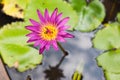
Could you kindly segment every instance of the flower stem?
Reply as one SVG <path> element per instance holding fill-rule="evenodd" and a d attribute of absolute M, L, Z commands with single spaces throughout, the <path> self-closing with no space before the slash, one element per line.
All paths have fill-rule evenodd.
<path fill-rule="evenodd" d="M 66 57 L 68 54 L 68 52 L 63 48 L 59 42 L 57 42 L 58 45 L 61 50 Z"/>

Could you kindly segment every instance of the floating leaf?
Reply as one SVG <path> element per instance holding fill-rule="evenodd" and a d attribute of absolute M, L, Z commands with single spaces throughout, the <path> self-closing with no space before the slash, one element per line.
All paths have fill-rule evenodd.
<path fill-rule="evenodd" d="M 120 23 L 116 22 L 112 23 L 105 24 L 105 27 L 101 30 L 98 31 L 94 39 L 93 38 L 94 47 L 102 50 L 108 50 L 108 51 L 97 57 L 98 65 L 102 67 L 105 72 L 106 78 L 106 80 L 119 80 L 120 78 L 120 63 L 119 65 L 120 59 Z"/>
<path fill-rule="evenodd" d="M 6 25 L 1 29 L 0 30 L 0 43 L 10 43 L 15 44 L 13 43 L 17 44 L 15 43 L 20 44 L 27 45 L 26 41 L 29 39 L 25 36 L 28 32 L 24 27 L 24 23 L 20 22 L 15 22 L 17 23 L 14 23 Z"/>
<path fill-rule="evenodd" d="M 2 3 L 4 5 L 3 10 L 5 13 L 11 16 L 19 18 L 23 18 L 24 16 L 24 9 L 26 9 L 27 5 L 29 1 L 30 0 L 2 0 L 1 4 Z"/>
<path fill-rule="evenodd" d="M 105 75 L 106 79 L 109 80 L 120 80 L 120 73 L 118 74 L 119 73 L 115 73 L 107 72 L 106 70 Z"/>
<path fill-rule="evenodd" d="M 106 27 L 101 30 L 98 31 L 94 39 L 93 40 L 94 47 L 102 50 L 106 50 L 114 48 L 120 48 L 120 24 L 116 22 L 115 23 L 111 23 L 106 25 Z"/>
<path fill-rule="evenodd" d="M 83 9 L 86 5 L 86 0 L 71 0 L 71 4 L 76 11 L 79 12 L 83 10 Z"/>
<path fill-rule="evenodd" d="M 120 21 L 120 13 L 118 13 L 117 16 L 119 23 Z"/>
<path fill-rule="evenodd" d="M 105 16 L 105 10 L 103 4 L 98 0 L 93 0 L 89 5 L 88 3 L 88 7 L 86 4 L 86 7 L 82 6 L 80 6 L 85 8 L 81 9 L 83 10 L 79 12 L 80 16 L 79 14 L 79 22 L 77 27 L 74 28 L 77 30 L 81 30 L 79 31 L 86 32 L 91 31 L 95 29 L 100 25 L 103 20 Z"/>
<path fill-rule="evenodd" d="M 9 24 L 4 26 L 4 27 L 0 29 L 0 53 L 2 54 L 0 54 L 6 64 L 10 67 L 14 67 L 18 69 L 18 70 L 22 72 L 29 69 L 33 68 L 37 66 L 37 64 L 40 64 L 42 59 L 42 55 L 39 54 L 38 50 L 35 49 L 31 47 L 27 46 L 28 45 L 26 41 L 28 40 L 26 36 L 25 36 L 28 32 L 24 27 L 25 24 L 21 22 L 17 22 L 15 23 Z"/>
<path fill-rule="evenodd" d="M 31 0 L 30 5 L 29 3 L 28 7 L 25 12 L 25 19 L 27 22 L 29 18 L 34 18 L 32 19 L 38 20 L 38 17 L 36 11 L 38 9 L 43 13 L 46 7 L 48 9 L 50 13 L 53 12 L 54 9 L 57 8 L 58 8 L 59 12 L 63 12 L 63 16 L 65 17 L 69 16 L 67 17 L 70 17 L 70 19 L 68 23 L 71 27 L 70 29 L 72 30 L 74 26 L 75 27 L 78 21 L 78 17 L 77 14 L 70 5 L 71 4 L 66 3 L 65 1 L 59 0 L 37 0 L 39 1 L 35 0 Z"/>
<path fill-rule="evenodd" d="M 107 52 L 106 52 L 101 55 L 97 57 L 98 64 L 100 67 L 101 65 L 103 69 L 110 72 L 116 73 L 120 73 L 120 49 L 117 50 L 113 51 L 115 50 Z"/>
<path fill-rule="evenodd" d="M 5 43 L 0 45 L 0 49 L 1 55 L 4 61 L 9 67 L 13 67 L 17 68 L 20 72 L 22 72 L 26 70 L 31 69 L 35 67 L 36 67 L 36 65 L 41 63 L 42 57 L 42 55 L 39 55 L 39 54 L 38 50 L 35 49 L 28 46 L 21 45 L 15 44 L 7 44 Z"/>

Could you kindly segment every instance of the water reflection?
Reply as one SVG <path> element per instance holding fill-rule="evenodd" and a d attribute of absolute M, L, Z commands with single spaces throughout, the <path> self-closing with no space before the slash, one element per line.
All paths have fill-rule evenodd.
<path fill-rule="evenodd" d="M 30 75 L 28 75 L 26 79 L 27 80 L 32 80 Z"/>
<path fill-rule="evenodd" d="M 27 72 L 21 73 L 17 72 L 14 68 L 8 70 L 8 71 L 12 80 L 26 80 L 26 76 L 29 75 L 30 75 L 31 79 L 34 80 L 46 80 L 46 77 L 49 80 L 53 80 L 55 79 L 50 77 L 57 77 L 56 80 L 71 80 L 72 76 L 75 71 L 77 67 L 81 62 L 82 60 L 84 63 L 84 69 L 82 73 L 83 75 L 83 79 L 81 80 L 105 80 L 104 77 L 104 75 L 102 69 L 98 67 L 95 59 L 101 52 L 93 48 L 92 47 L 91 38 L 95 35 L 92 33 L 86 33 L 74 32 L 72 33 L 76 36 L 75 37 L 74 39 L 68 39 L 67 42 L 62 44 L 62 46 L 66 49 L 64 50 L 68 50 L 69 54 L 69 55 L 64 57 L 61 51 L 54 51 L 52 47 L 49 51 L 48 51 L 44 53 L 43 65 L 38 65 L 35 69 L 26 71 Z M 58 72 L 60 73 L 56 75 L 56 72 Z M 54 73 L 54 75 L 53 75 L 49 73 Z"/>
<path fill-rule="evenodd" d="M 63 70 L 59 68 L 64 59 L 66 55 L 64 55 L 56 66 L 49 66 L 49 69 L 47 69 L 43 72 L 46 74 L 45 78 L 47 78 L 49 80 L 61 80 L 61 78 L 65 78 L 64 73 L 63 75 Z"/>

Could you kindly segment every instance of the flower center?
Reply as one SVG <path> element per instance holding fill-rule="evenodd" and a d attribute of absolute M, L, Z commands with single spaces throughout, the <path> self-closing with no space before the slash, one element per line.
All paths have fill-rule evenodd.
<path fill-rule="evenodd" d="M 56 26 L 54 25 L 49 24 L 45 25 L 41 27 L 41 31 L 40 36 L 43 38 L 41 39 L 48 40 L 52 40 L 56 39 L 58 32 L 58 30 Z"/>

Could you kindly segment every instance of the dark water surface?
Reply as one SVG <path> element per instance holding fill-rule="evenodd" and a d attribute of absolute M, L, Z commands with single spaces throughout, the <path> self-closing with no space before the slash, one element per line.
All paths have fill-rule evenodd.
<path fill-rule="evenodd" d="M 74 39 L 67 39 L 66 43 L 62 43 L 62 45 L 69 53 L 70 54 L 65 57 L 64 58 L 62 51 L 54 51 L 52 47 L 48 52 L 44 52 L 44 57 L 42 65 L 38 65 L 35 69 L 26 71 L 26 72 L 21 73 L 17 71 L 13 68 L 11 68 L 11 69 L 7 67 L 8 73 L 9 73 L 12 80 L 26 80 L 26 78 L 29 74 L 31 78 L 33 80 L 71 80 L 73 74 L 76 69 L 81 72 L 82 67 L 83 69 L 82 73 L 83 75 L 83 79 L 81 80 L 105 80 L 103 72 L 101 68 L 97 66 L 97 63 L 95 59 L 99 54 L 100 56 L 101 51 L 95 50 L 97 49 L 92 48 L 93 44 L 92 46 L 91 38 L 95 37 L 94 36 L 94 33 L 86 33 L 74 32 L 72 33 L 76 36 L 75 37 Z M 60 78 L 61 76 L 61 79 L 57 79 Z M 62 58 L 62 62 L 61 60 Z M 46 77 L 48 78 L 45 78 Z"/>

